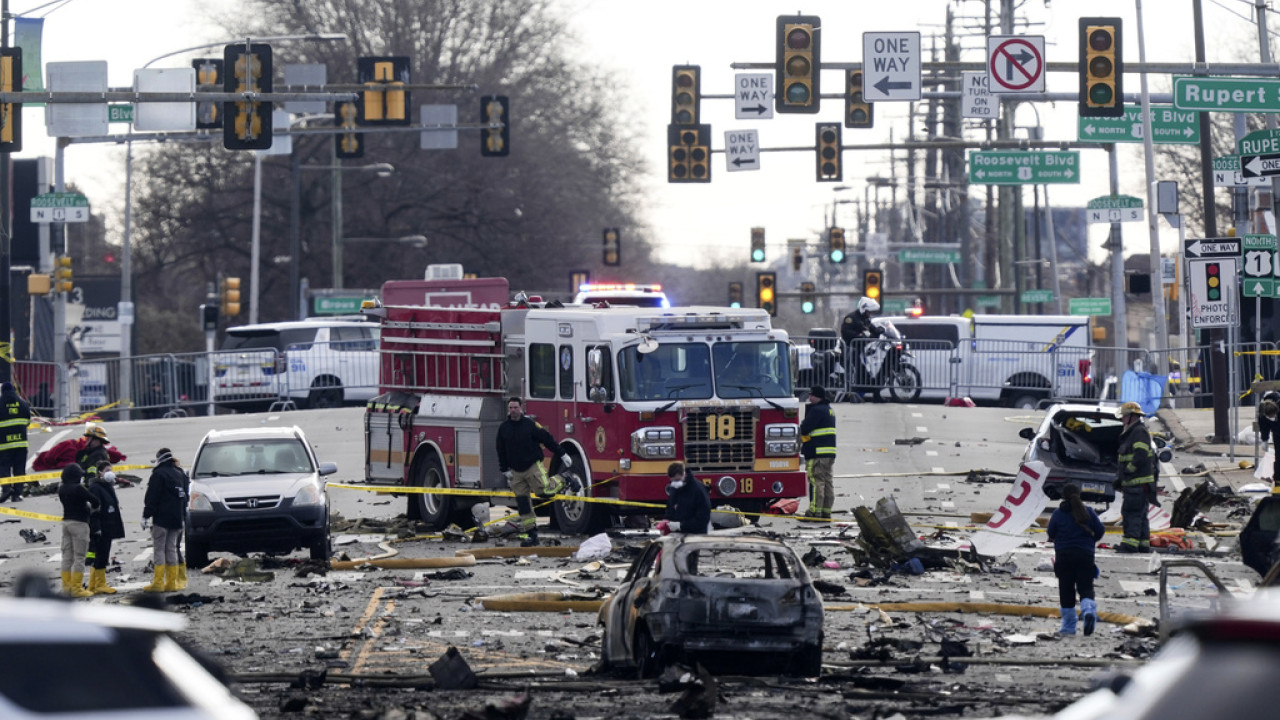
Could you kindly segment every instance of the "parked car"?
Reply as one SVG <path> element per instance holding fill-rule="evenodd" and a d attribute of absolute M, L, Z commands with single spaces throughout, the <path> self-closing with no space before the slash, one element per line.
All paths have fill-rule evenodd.
<path fill-rule="evenodd" d="M 1044 418 L 1038 428 L 1023 428 L 1018 434 L 1029 442 L 1021 462 L 1040 461 L 1048 467 L 1043 491 L 1052 499 L 1060 500 L 1064 484 L 1074 483 L 1081 487 L 1081 498 L 1087 501 L 1112 503 L 1116 495 L 1115 483 L 1118 473 L 1118 452 L 1122 422 L 1116 416 L 1117 405 L 1112 404 L 1055 404 L 1046 410 Z M 1160 437 L 1153 434 L 1158 461 L 1169 462 L 1172 458 L 1171 451 Z"/>
<path fill-rule="evenodd" d="M 201 441 L 192 467 L 186 540 L 188 566 L 201 567 L 207 564 L 210 551 L 225 551 L 240 554 L 259 552 L 283 555 L 305 547 L 313 560 L 327 560 L 330 556 L 330 531 L 328 498 L 323 477 L 337 471 L 335 463 L 319 463 L 301 428 L 294 427 L 258 427 L 208 432 Z"/>
<path fill-rule="evenodd" d="M 671 535 L 649 543 L 630 567 L 619 588 L 603 603 L 598 619 L 603 626 L 602 661 L 603 669 L 636 669 L 640 677 L 654 677 L 669 663 L 694 659 L 710 667 L 733 665 L 737 672 L 788 672 L 796 676 L 816 677 L 821 670 L 823 631 L 823 606 L 803 564 L 786 544 L 763 538 Z"/>
<path fill-rule="evenodd" d="M 62 598 L 0 598 L 0 717 L 18 720 L 53 717 L 70 720 L 121 718 L 180 720 L 250 720 L 258 716 L 219 679 L 220 669 L 190 653 L 170 635 L 183 629 L 187 622 L 181 614 L 113 604 L 71 603 Z"/>
<path fill-rule="evenodd" d="M 357 320 L 314 319 L 302 321 L 251 325 L 229 328 L 215 357 L 214 400 L 220 404 L 231 404 L 242 409 L 261 409 L 280 399 L 292 400 L 298 407 L 321 408 L 337 407 L 349 403 L 363 403 L 377 394 L 379 377 L 378 325 Z"/>

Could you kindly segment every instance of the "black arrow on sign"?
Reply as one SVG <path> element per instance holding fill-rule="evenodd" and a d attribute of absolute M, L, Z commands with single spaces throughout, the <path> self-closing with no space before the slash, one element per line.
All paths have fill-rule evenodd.
<path fill-rule="evenodd" d="M 763 114 L 767 109 L 764 105 L 758 105 L 755 107 L 743 107 L 742 110 L 744 112 L 755 112 L 759 114 Z"/>
<path fill-rule="evenodd" d="M 890 90 L 910 90 L 913 86 L 912 81 L 897 81 L 893 82 L 889 81 L 889 77 L 887 75 L 873 85 L 881 94 L 888 95 Z"/>
<path fill-rule="evenodd" d="M 740 166 L 746 164 L 756 164 L 756 158 L 747 159 L 737 158 L 732 161 L 734 165 Z"/>
<path fill-rule="evenodd" d="M 1017 61 L 1018 65 L 1024 65 L 1036 57 L 1024 48 L 1016 55 L 1009 55 L 1010 58 Z M 1014 67 L 1013 63 L 1007 63 L 1006 68 L 1006 80 L 1013 81 L 1014 79 L 1013 75 Z"/>

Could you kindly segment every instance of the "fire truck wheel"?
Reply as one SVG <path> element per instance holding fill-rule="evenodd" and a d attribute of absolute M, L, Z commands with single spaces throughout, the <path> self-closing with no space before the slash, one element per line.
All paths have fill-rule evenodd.
<path fill-rule="evenodd" d="M 577 501 L 556 501 L 554 505 L 552 515 L 554 527 L 564 534 L 575 535 L 586 535 L 594 533 L 608 526 L 609 516 L 606 506 L 600 504 Z M 581 495 L 589 492 L 590 482 L 589 477 L 584 477 L 580 474 L 585 473 L 586 469 L 580 458 L 575 458 L 572 468 L 578 473 L 582 484 L 576 492 L 566 487 L 561 493 L 565 495 Z"/>
<path fill-rule="evenodd" d="M 415 510 L 419 520 L 433 530 L 441 530 L 447 527 L 455 510 L 454 499 L 445 495 L 423 493 L 409 495 L 409 503 L 413 506 L 410 511 Z M 413 466 L 412 486 L 432 488 L 448 488 L 448 483 L 442 463 L 435 453 L 431 453 Z"/>

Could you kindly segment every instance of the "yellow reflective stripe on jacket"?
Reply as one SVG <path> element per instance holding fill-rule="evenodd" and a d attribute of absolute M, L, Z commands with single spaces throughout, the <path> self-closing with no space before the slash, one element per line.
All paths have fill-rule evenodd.
<path fill-rule="evenodd" d="M 30 423 L 28 419 L 20 417 L 16 417 L 4 420 L 0 420 L 0 427 L 20 426 L 24 426 Z"/>
<path fill-rule="evenodd" d="M 833 436 L 837 433 L 835 428 L 820 428 L 812 431 L 808 437 L 828 436 L 829 435 Z"/>
<path fill-rule="evenodd" d="M 832 446 L 819 446 L 814 449 L 815 454 L 819 456 L 826 455 L 830 455 L 834 456 L 836 453 L 836 447 Z"/>

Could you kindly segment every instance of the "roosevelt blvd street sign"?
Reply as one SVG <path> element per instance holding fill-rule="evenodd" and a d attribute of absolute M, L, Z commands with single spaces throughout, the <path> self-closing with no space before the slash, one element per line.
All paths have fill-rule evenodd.
<path fill-rule="evenodd" d="M 1200 238 L 1184 240 L 1184 255 L 1190 259 L 1213 258 L 1240 257 L 1241 253 L 1241 239 L 1237 237 L 1220 237 L 1216 238 Z"/>
<path fill-rule="evenodd" d="M 1088 201 L 1087 208 L 1087 223 L 1134 222 L 1144 220 L 1143 203 L 1141 199 L 1131 196 L 1122 195 L 1118 196 L 1104 196 Z"/>
<path fill-rule="evenodd" d="M 1144 123 L 1141 108 L 1136 106 L 1126 106 L 1123 117 L 1078 117 L 1078 139 L 1085 141 L 1108 142 L 1143 142 Z M 1178 110 L 1168 105 L 1151 105 L 1152 141 L 1156 143 L 1179 143 L 1194 144 L 1200 141 L 1198 118 L 1195 112 Z"/>
<path fill-rule="evenodd" d="M 1108 316 L 1112 314 L 1112 307 L 1111 298 L 1107 297 L 1101 298 L 1073 298 L 1069 300 L 1068 311 L 1070 315 L 1091 315 Z"/>
<path fill-rule="evenodd" d="M 971 151 L 969 155 L 969 180 L 975 184 L 1063 184 L 1080 182 L 1079 151 Z"/>
<path fill-rule="evenodd" d="M 1269 186 L 1271 181 L 1262 177 L 1245 177 L 1242 172 L 1239 155 L 1226 155 L 1212 159 L 1212 171 L 1215 186 Z"/>
<path fill-rule="evenodd" d="M 1176 109 L 1227 112 L 1280 112 L 1280 79 L 1262 78 L 1236 78 L 1185 76 L 1178 76 L 1174 78 L 1173 103 Z"/>
<path fill-rule="evenodd" d="M 31 222 L 36 223 L 63 222 L 87 222 L 89 218 L 89 203 L 86 196 L 72 192 L 42 194 L 32 198 L 30 206 L 31 216 Z"/>

